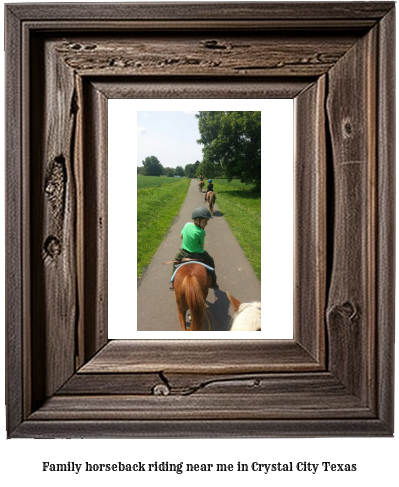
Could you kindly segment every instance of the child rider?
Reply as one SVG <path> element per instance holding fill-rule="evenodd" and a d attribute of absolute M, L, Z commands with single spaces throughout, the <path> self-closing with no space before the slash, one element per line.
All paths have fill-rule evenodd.
<path fill-rule="evenodd" d="M 207 208 L 200 207 L 193 210 L 192 217 L 193 222 L 186 223 L 181 233 L 182 245 L 181 250 L 175 255 L 175 260 L 179 262 L 184 258 L 191 258 L 201 260 L 207 265 L 215 269 L 214 261 L 207 251 L 204 250 L 205 228 L 212 216 Z M 220 289 L 216 281 L 216 273 L 212 271 L 212 282 L 211 289 Z M 174 283 L 170 282 L 169 288 L 174 290 Z M 174 272 L 176 268 L 174 263 L 173 272 Z"/>
<path fill-rule="evenodd" d="M 207 190 L 205 194 L 205 203 L 207 200 L 207 194 L 209 191 L 213 191 L 213 186 L 212 179 L 209 179 L 208 182 Z"/>

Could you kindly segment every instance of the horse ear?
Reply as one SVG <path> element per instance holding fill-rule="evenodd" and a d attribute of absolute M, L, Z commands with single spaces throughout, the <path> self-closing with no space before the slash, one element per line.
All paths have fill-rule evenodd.
<path fill-rule="evenodd" d="M 226 293 L 233 307 L 235 313 L 236 312 L 237 312 L 239 308 L 242 303 L 238 300 L 232 296 L 226 291 Z"/>

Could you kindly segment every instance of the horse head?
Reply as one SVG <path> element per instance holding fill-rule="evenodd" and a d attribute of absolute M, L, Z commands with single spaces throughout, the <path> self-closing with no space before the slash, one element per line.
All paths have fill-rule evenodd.
<path fill-rule="evenodd" d="M 227 292 L 226 293 L 233 307 L 235 314 L 233 318 L 231 327 L 229 331 L 261 331 L 261 302 L 242 303 Z"/>

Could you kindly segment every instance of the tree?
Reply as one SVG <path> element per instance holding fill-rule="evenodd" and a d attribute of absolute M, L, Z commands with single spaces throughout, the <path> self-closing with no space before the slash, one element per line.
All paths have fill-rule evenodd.
<path fill-rule="evenodd" d="M 157 157 L 153 156 L 148 156 L 150 157 L 146 157 L 144 161 L 142 161 L 145 171 L 145 175 L 150 176 L 158 176 L 163 175 L 164 170 L 163 167 Z"/>
<path fill-rule="evenodd" d="M 187 178 L 194 178 L 195 176 L 195 165 L 193 164 L 187 164 L 184 169 L 184 173 Z"/>
<path fill-rule="evenodd" d="M 177 166 L 175 169 L 175 175 L 178 176 L 184 177 L 184 170 L 182 166 Z"/>
<path fill-rule="evenodd" d="M 253 183 L 260 190 L 261 180 L 261 112 L 257 111 L 231 112 L 200 112 L 195 116 L 199 119 L 198 126 L 201 137 L 197 142 L 204 145 L 203 151 L 204 157 L 203 164 L 207 170 L 213 165 L 217 173 L 223 172 L 229 180 L 237 176 L 242 182 Z"/>
<path fill-rule="evenodd" d="M 165 168 L 164 169 L 164 175 L 166 175 L 168 177 L 174 177 L 174 168 L 167 167 Z"/>
<path fill-rule="evenodd" d="M 216 176 L 220 176 L 221 174 L 220 170 L 219 169 L 215 164 L 206 160 L 204 160 L 198 167 L 197 171 L 197 175 L 202 174 L 205 179 L 215 178 Z"/>

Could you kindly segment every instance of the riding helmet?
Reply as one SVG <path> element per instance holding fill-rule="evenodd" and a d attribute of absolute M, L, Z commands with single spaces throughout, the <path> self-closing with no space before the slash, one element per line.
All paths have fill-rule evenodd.
<path fill-rule="evenodd" d="M 195 218 L 206 218 L 208 219 L 213 218 L 210 212 L 207 208 L 201 207 L 197 207 L 192 213 L 192 217 L 193 221 Z"/>
<path fill-rule="evenodd" d="M 211 183 L 212 183 L 212 179 L 209 179 L 208 182 Z"/>

